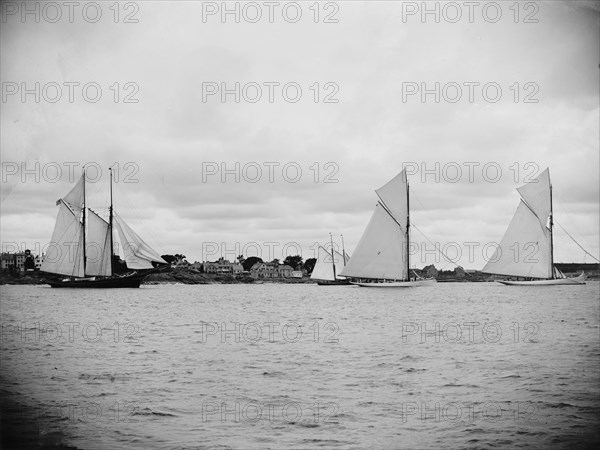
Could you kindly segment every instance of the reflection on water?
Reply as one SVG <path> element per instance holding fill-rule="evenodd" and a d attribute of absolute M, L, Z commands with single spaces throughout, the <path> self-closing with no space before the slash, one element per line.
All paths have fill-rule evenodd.
<path fill-rule="evenodd" d="M 26 416 L 35 418 L 36 440 L 52 446 L 56 442 L 77 448 L 111 449 L 116 448 L 412 448 L 569 447 L 597 443 L 600 408 L 598 281 L 583 286 L 507 287 L 489 283 L 442 284 L 429 288 L 380 290 L 350 286 L 332 286 L 269 284 L 256 285 L 146 286 L 138 290 L 63 290 L 37 286 L 2 286 L 2 397 L 26 406 Z M 23 409 L 7 409 L 15 427 Z"/>

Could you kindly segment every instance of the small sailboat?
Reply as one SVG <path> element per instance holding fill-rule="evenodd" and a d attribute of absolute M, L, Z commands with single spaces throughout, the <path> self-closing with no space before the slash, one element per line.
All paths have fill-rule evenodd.
<path fill-rule="evenodd" d="M 41 271 L 52 274 L 66 276 L 46 281 L 51 287 L 76 288 L 137 288 L 145 276 L 159 269 L 159 264 L 168 265 L 144 240 L 133 231 L 113 209 L 112 200 L 112 169 L 110 173 L 110 202 L 108 222 L 86 206 L 85 183 L 85 168 L 81 177 L 70 192 L 55 203 L 59 206 L 58 216 L 49 247 L 42 264 Z M 119 257 L 114 254 L 113 229 L 115 225 L 119 236 L 127 270 L 122 273 L 115 266 L 119 261 Z"/>
<path fill-rule="evenodd" d="M 333 241 L 331 243 L 331 250 L 329 253 L 323 246 L 319 246 L 318 251 L 318 257 L 310 278 L 317 281 L 317 284 L 322 286 L 341 285 L 349 285 L 350 281 L 344 277 L 339 276 L 346 264 L 347 258 L 344 249 L 342 254 L 334 250 Z"/>
<path fill-rule="evenodd" d="M 415 287 L 435 284 L 436 280 L 432 278 L 426 279 L 416 276 L 411 279 L 409 270 L 410 262 L 410 224 L 409 187 L 405 170 L 403 170 L 385 185 L 375 191 L 379 199 L 371 218 L 361 238 L 353 255 L 342 272 L 341 276 L 352 277 L 352 283 L 364 287 Z"/>
<path fill-rule="evenodd" d="M 481 272 L 512 277 L 527 278 L 526 280 L 495 280 L 501 284 L 526 286 L 539 285 L 584 285 L 586 277 L 584 273 L 576 277 L 566 278 L 554 264 L 552 189 L 548 167 L 537 178 L 517 189 L 522 198 L 504 236 L 493 255 Z"/>

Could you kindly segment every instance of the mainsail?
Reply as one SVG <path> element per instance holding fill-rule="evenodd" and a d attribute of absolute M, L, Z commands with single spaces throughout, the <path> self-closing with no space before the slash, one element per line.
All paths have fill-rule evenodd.
<path fill-rule="evenodd" d="M 393 279 L 403 280 L 407 278 L 406 245 L 406 236 L 396 221 L 381 204 L 377 204 L 371 219 L 352 256 L 341 274 L 343 276 L 360 278 Z"/>
<path fill-rule="evenodd" d="M 533 181 L 517 189 L 522 198 L 505 234 L 491 259 L 487 263 L 482 271 L 488 273 L 503 275 L 537 278 L 553 278 L 554 273 L 552 265 L 551 230 L 547 226 L 548 220 L 551 215 L 551 187 L 548 168 Z"/>
<path fill-rule="evenodd" d="M 88 230 L 86 242 L 86 266 L 85 271 L 86 275 L 101 276 L 108 276 L 112 275 L 111 260 L 111 248 L 110 229 L 109 224 L 92 210 L 88 208 L 87 222 L 88 226 Z"/>
<path fill-rule="evenodd" d="M 79 220 L 80 212 L 76 212 L 61 199 L 59 202 L 59 210 L 51 241 L 41 267 L 42 271 L 64 275 L 78 277 L 84 277 L 83 238 L 83 226 Z"/>
<path fill-rule="evenodd" d="M 314 267 L 310 279 L 333 281 L 337 279 L 340 279 L 339 276 L 344 267 L 344 258 L 341 253 L 334 251 L 333 259 L 330 251 L 328 251 L 323 247 L 319 245 L 317 262 Z M 333 268 L 335 264 L 335 275 L 334 277 Z"/>
<path fill-rule="evenodd" d="M 408 244 L 408 185 L 405 170 L 376 191 L 380 201 L 377 205 L 368 225 L 352 257 L 342 272 L 342 276 L 361 278 L 408 280 L 408 256 L 407 252 Z"/>
<path fill-rule="evenodd" d="M 131 269 L 149 269 L 153 268 L 152 262 L 167 264 L 165 260 L 163 259 L 138 235 L 114 212 L 115 224 L 120 238 L 127 267 Z"/>

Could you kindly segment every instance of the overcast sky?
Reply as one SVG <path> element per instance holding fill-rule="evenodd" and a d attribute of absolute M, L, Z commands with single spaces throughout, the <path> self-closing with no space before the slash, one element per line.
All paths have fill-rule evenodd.
<path fill-rule="evenodd" d="M 480 268 L 485 264 L 484 245 L 499 242 L 520 200 L 516 188 L 549 166 L 557 221 L 597 258 L 599 251 L 599 2 L 484 2 L 426 3 L 431 12 L 422 16 L 422 2 L 321 2 L 227 3 L 232 13 L 222 16 L 222 3 L 182 1 L 113 3 L 28 3 L 31 12 L 23 14 L 21 2 L 2 2 L 1 49 L 2 249 L 39 249 L 50 241 L 57 211 L 55 201 L 70 190 L 70 166 L 78 177 L 83 164 L 89 164 L 88 204 L 103 215 L 107 210 L 109 165 L 116 166 L 115 210 L 161 254 L 184 253 L 190 261 L 258 254 L 267 260 L 301 252 L 304 259 L 314 256 L 317 243 L 327 243 L 331 231 L 337 244 L 343 233 L 347 252 L 352 253 L 377 201 L 374 191 L 406 167 L 409 171 L 414 242 L 431 251 L 435 242 L 466 268 Z M 556 226 L 556 260 L 593 262 Z M 437 255 L 420 253 L 412 257 L 417 268 L 431 262 L 448 269 L 454 266 Z"/>

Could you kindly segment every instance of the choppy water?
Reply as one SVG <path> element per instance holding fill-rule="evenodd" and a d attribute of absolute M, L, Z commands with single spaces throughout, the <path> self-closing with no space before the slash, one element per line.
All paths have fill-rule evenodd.
<path fill-rule="evenodd" d="M 328 287 L 276 284 L 250 285 L 146 286 L 138 290 L 66 290 L 27 286 L 2 286 L 2 389 L 26 405 L 39 424 L 40 438 L 83 449 L 145 448 L 328 448 L 353 449 L 376 448 L 543 448 L 592 447 L 600 440 L 597 429 L 600 419 L 599 282 L 589 282 L 586 286 L 508 287 L 489 283 L 442 284 L 429 288 L 379 290 L 349 286 Z"/>

